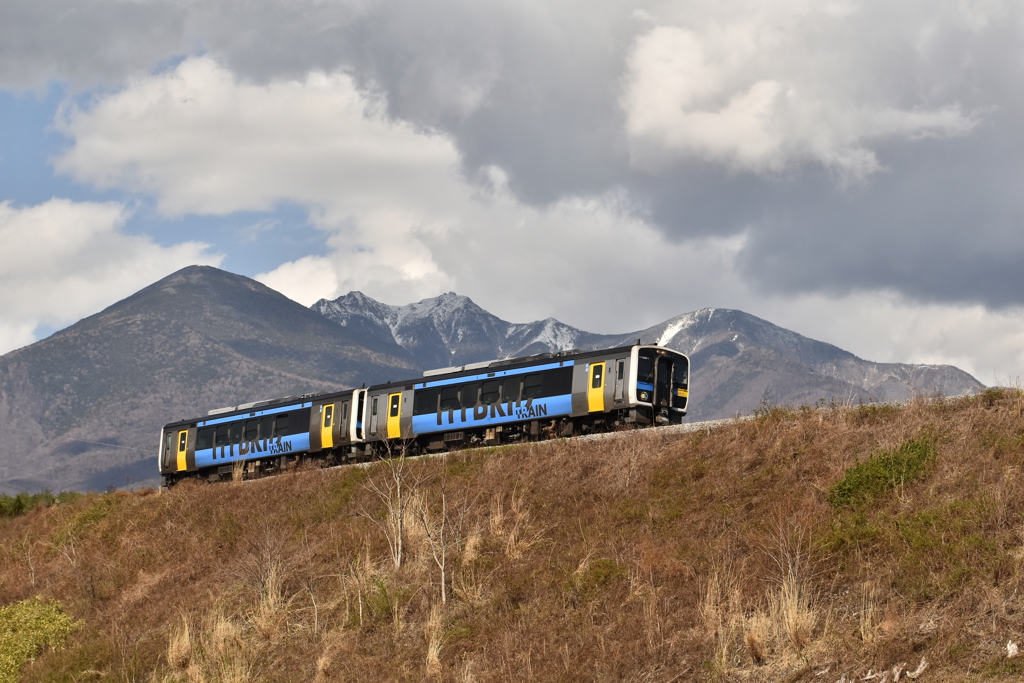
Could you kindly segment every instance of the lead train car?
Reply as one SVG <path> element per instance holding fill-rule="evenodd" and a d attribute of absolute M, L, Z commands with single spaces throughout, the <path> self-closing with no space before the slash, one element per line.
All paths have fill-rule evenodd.
<path fill-rule="evenodd" d="M 689 360 L 685 355 L 657 346 L 636 345 L 591 352 L 569 351 L 427 371 L 422 378 L 335 393 L 278 399 L 212 411 L 206 418 L 167 424 L 161 434 L 159 465 L 165 486 L 187 476 L 201 476 L 212 480 L 229 477 L 240 471 L 248 479 L 284 469 L 309 456 L 333 463 L 384 452 L 398 445 L 406 452 L 416 453 L 477 444 L 492 445 L 613 429 L 621 425 L 678 424 L 686 413 L 689 393 Z"/>

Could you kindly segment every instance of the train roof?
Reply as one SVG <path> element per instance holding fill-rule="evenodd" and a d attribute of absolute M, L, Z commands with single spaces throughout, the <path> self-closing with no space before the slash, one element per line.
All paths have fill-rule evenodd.
<path fill-rule="evenodd" d="M 295 395 L 246 403 L 235 406 L 229 406 L 210 410 L 206 415 L 175 421 L 164 425 L 164 429 L 185 425 L 192 425 L 212 419 L 220 419 L 236 416 L 245 416 L 250 413 L 293 403 L 304 403 L 314 400 L 351 395 L 356 389 L 348 389 L 335 392 L 323 392 Z"/>

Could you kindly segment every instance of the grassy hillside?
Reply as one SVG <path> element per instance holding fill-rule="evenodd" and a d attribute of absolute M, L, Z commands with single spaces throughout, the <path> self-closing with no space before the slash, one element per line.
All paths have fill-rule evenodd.
<path fill-rule="evenodd" d="M 182 485 L 171 491 L 92 495 L 0 521 L 0 607 L 35 597 L 57 602 L 77 625 L 60 651 L 47 647 L 21 671 L 25 681 L 421 681 L 840 681 L 905 664 L 921 681 L 1018 680 L 1024 658 L 1006 658 L 1006 643 L 1024 641 L 1024 394 L 993 389 L 981 397 L 943 402 L 920 401 L 905 408 L 867 407 L 764 411 L 753 419 L 693 432 L 643 431 L 601 441 L 577 440 L 327 471 L 308 471 L 245 484 Z M 404 526 L 400 567 L 394 530 L 400 518 Z"/>

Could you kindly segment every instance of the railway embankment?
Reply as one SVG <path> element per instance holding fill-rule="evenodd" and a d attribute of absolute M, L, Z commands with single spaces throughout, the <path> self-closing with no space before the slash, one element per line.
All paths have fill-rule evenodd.
<path fill-rule="evenodd" d="M 1024 393 L 996 388 L 974 398 L 911 401 L 908 405 L 767 409 L 750 418 L 691 428 L 631 431 L 600 439 L 579 439 L 382 462 L 365 467 L 296 472 L 240 485 L 184 483 L 167 492 L 143 491 L 83 495 L 0 520 L 0 608 L 7 614 L 42 614 L 21 629 L 51 628 L 30 647 L 0 626 L 0 665 L 9 652 L 37 655 L 5 680 L 46 681 L 395 681 L 835 681 L 912 679 L 922 681 L 1017 680 L 1024 671 L 1024 657 L 1008 657 L 1024 639 Z"/>

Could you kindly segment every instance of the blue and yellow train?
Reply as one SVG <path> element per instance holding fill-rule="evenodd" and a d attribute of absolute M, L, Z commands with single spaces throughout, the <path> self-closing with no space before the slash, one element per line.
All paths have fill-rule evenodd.
<path fill-rule="evenodd" d="M 570 351 L 479 363 L 428 371 L 420 378 L 337 392 L 276 399 L 213 410 L 206 417 L 170 423 L 162 429 L 158 462 L 163 482 L 167 487 L 188 476 L 216 480 L 239 475 L 251 479 L 287 469 L 311 458 L 331 464 L 366 459 L 399 443 L 406 453 L 422 453 L 476 445 L 493 445 L 611 430 L 626 425 L 679 424 L 687 410 L 689 391 L 689 358 L 662 346 L 636 345 L 596 351 Z"/>

